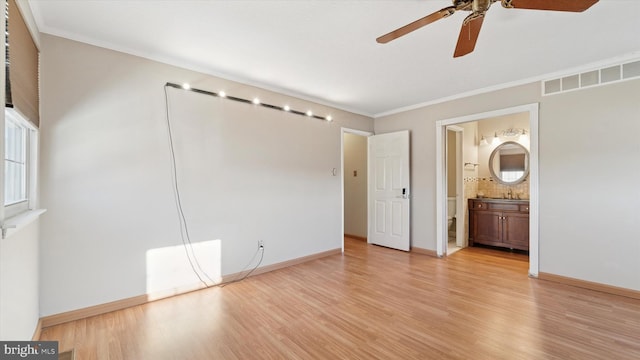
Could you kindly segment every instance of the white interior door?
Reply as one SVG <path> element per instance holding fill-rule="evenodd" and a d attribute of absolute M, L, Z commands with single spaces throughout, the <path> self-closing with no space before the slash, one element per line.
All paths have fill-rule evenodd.
<path fill-rule="evenodd" d="M 410 251 L 410 208 L 409 130 L 372 136 L 368 137 L 369 181 L 369 222 L 368 238 L 370 243 L 406 251 Z"/>

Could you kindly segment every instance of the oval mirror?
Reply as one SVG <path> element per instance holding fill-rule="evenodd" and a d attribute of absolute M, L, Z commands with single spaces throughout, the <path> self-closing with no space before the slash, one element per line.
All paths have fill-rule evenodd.
<path fill-rule="evenodd" d="M 502 184 L 509 185 L 513 185 L 518 184 L 525 180 L 529 173 L 529 153 L 527 149 L 519 143 L 512 141 L 508 141 L 501 144 L 493 150 L 489 159 L 489 169 L 492 177 Z"/>

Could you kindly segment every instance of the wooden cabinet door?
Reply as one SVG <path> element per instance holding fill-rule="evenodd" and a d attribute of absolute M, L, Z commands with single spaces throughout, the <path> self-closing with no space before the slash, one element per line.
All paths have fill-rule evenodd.
<path fill-rule="evenodd" d="M 474 243 L 497 246 L 503 246 L 502 241 L 502 212 L 488 211 L 473 211 L 473 225 Z"/>
<path fill-rule="evenodd" d="M 529 218 L 528 214 L 509 213 L 505 213 L 503 219 L 503 241 L 505 245 L 513 249 L 528 250 L 529 246 Z"/>

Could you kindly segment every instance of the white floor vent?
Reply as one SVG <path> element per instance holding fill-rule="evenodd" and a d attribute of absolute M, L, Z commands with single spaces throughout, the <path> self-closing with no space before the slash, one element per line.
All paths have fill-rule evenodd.
<path fill-rule="evenodd" d="M 580 89 L 590 87 L 628 80 L 635 78 L 640 78 L 640 60 L 606 67 L 559 78 L 543 81 L 543 95 L 551 95 Z"/>

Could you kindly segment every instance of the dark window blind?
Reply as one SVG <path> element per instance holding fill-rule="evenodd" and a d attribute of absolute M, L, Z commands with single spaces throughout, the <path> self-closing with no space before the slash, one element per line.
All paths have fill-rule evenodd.
<path fill-rule="evenodd" d="M 6 64 L 6 92 L 5 105 L 16 109 L 36 126 L 39 125 L 38 67 L 38 50 L 34 42 L 15 1 L 16 0 L 7 0 L 5 14 L 7 18 L 7 32 L 6 51 L 7 55 Z"/>
<path fill-rule="evenodd" d="M 510 155 L 500 155 L 500 171 L 525 171 L 525 154 L 514 154 Z"/>

